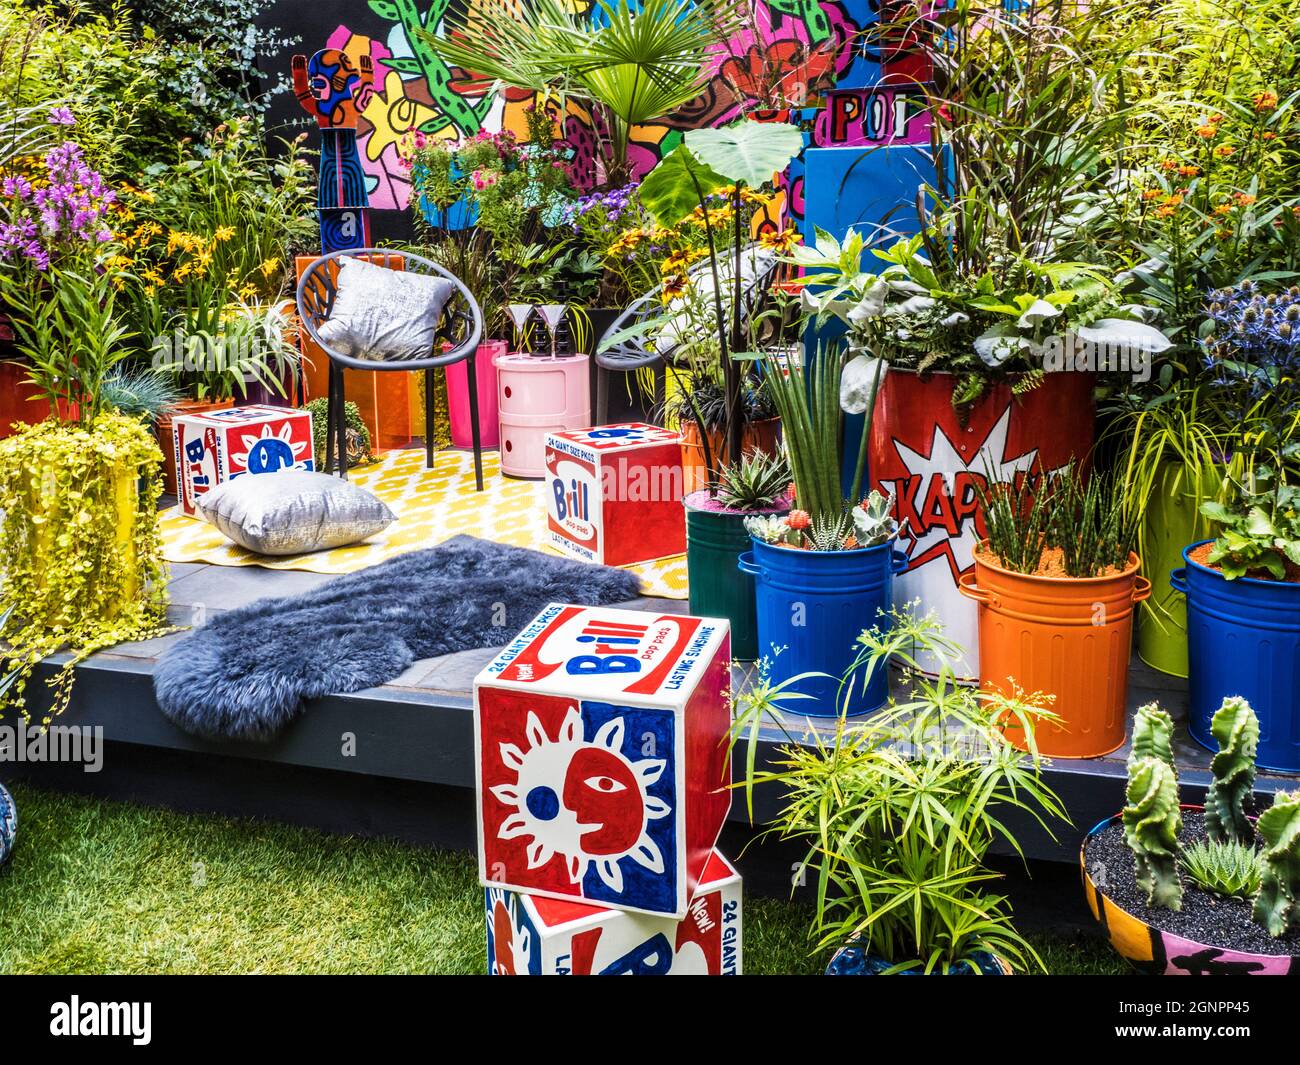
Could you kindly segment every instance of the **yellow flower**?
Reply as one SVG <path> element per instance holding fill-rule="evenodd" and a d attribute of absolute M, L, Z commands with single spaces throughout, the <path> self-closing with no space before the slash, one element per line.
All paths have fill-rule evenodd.
<path fill-rule="evenodd" d="M 688 278 L 683 274 L 677 274 L 665 278 L 661 292 L 661 298 L 665 303 L 684 294 L 689 286 Z"/>
<path fill-rule="evenodd" d="M 227 241 L 231 239 L 235 236 L 236 231 L 233 226 L 226 225 L 218 228 L 213 235 L 213 240 L 218 243 Z"/>
<path fill-rule="evenodd" d="M 1225 203 L 1221 203 L 1213 208 L 1215 214 L 1222 216 L 1230 214 L 1232 210 L 1231 204 Z"/>
<path fill-rule="evenodd" d="M 268 258 L 260 264 L 259 269 L 263 277 L 270 279 L 280 268 L 280 261 L 274 258 Z"/>
<path fill-rule="evenodd" d="M 787 227 L 779 231 L 765 230 L 759 234 L 759 242 L 763 247 L 783 253 L 788 253 L 794 246 L 800 242 L 800 235 L 794 227 Z"/>

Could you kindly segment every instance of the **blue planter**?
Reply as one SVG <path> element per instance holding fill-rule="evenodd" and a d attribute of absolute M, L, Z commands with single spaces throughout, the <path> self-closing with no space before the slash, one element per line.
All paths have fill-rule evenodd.
<path fill-rule="evenodd" d="M 1189 669 L 1189 731 L 1196 742 L 1215 751 L 1218 746 L 1210 733 L 1211 718 L 1226 696 L 1239 696 L 1247 700 L 1259 718 L 1261 732 L 1256 763 L 1266 769 L 1295 773 L 1300 772 L 1300 584 L 1244 578 L 1228 581 L 1220 572 L 1192 561 L 1189 555 L 1208 540 L 1183 549 L 1184 566 L 1171 572 L 1170 583 L 1187 597 Z"/>
<path fill-rule="evenodd" d="M 870 548 L 841 551 L 813 551 L 775 546 L 751 539 L 752 550 L 740 556 L 739 568 L 755 578 L 759 656 L 769 658 L 772 681 L 778 682 L 809 672 L 825 676 L 803 677 L 791 689 L 812 698 L 791 700 L 786 709 L 809 716 L 838 717 L 840 679 L 857 655 L 856 638 L 862 630 L 889 622 L 878 614 L 891 608 L 893 575 L 907 567 L 907 556 L 893 549 L 893 541 Z M 885 703 L 888 692 L 887 670 L 879 668 L 867 684 L 864 669 L 853 677 L 849 715 L 873 712 Z"/>
<path fill-rule="evenodd" d="M 11 853 L 16 838 L 17 828 L 17 813 L 11 794 L 0 784 L 0 866 L 4 863 Z"/>
<path fill-rule="evenodd" d="M 864 946 L 854 943 L 837 951 L 828 965 L 825 976 L 882 975 L 892 968 L 892 964 L 878 955 L 870 953 Z M 1010 975 L 1010 967 L 998 957 L 986 951 L 977 951 L 968 959 L 947 968 L 946 972 L 935 972 L 930 975 Z M 924 975 L 923 968 L 912 968 L 892 975 Z"/>

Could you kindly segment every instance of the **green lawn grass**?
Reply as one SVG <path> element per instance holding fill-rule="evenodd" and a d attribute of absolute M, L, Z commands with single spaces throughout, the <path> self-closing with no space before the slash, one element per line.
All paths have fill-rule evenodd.
<path fill-rule="evenodd" d="M 12 788 L 19 810 L 19 844 L 10 862 L 0 870 L 0 973 L 481 973 L 485 966 L 482 904 L 472 855 L 327 835 L 290 826 L 188 815 L 17 786 Z M 746 899 L 744 969 L 750 974 L 817 973 L 825 961 L 809 954 L 807 909 L 777 900 Z M 1038 936 L 1033 939 L 1052 972 L 1121 972 L 1121 964 L 1099 940 Z"/>

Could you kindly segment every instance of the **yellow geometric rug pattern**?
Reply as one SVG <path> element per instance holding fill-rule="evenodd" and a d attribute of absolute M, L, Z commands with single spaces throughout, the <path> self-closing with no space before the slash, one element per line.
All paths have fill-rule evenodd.
<path fill-rule="evenodd" d="M 424 449 L 388 451 L 377 463 L 349 471 L 349 479 L 382 499 L 398 518 L 384 531 L 361 544 L 294 556 L 272 557 L 258 555 L 231 543 L 217 529 L 201 519 L 187 517 L 176 507 L 161 514 L 163 557 L 172 562 L 205 562 L 219 565 L 248 566 L 342 574 L 362 569 L 403 553 L 433 546 L 462 533 L 501 543 L 558 553 L 545 542 L 545 482 L 513 479 L 500 475 L 498 454 L 488 451 L 483 456 L 485 490 L 475 492 L 472 453 L 446 450 L 437 453 L 433 470 L 424 469 Z M 645 595 L 679 599 L 688 598 L 685 555 L 627 566 L 641 578 Z"/>

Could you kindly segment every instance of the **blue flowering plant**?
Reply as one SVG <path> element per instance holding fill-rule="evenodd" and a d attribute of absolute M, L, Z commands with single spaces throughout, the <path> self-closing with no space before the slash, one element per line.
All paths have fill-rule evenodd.
<path fill-rule="evenodd" d="M 1286 448 L 1300 425 L 1300 285 L 1279 290 L 1248 280 L 1230 288 L 1217 289 L 1210 292 L 1206 313 L 1209 328 L 1202 342 L 1204 362 L 1227 422 L 1247 429 L 1243 442 L 1248 450 L 1275 453 Z"/>
<path fill-rule="evenodd" d="M 112 222 L 117 196 L 100 174 L 87 163 L 81 144 L 66 138 L 42 155 L 8 158 L 0 168 L 0 295 L 11 323 L 17 350 L 25 362 L 29 379 L 54 408 L 89 423 L 101 412 L 101 389 L 113 366 L 129 353 L 115 303 L 120 277 L 111 267 L 114 253 Z M 60 133 L 76 124 L 74 115 L 61 105 L 48 112 L 47 124 Z"/>

